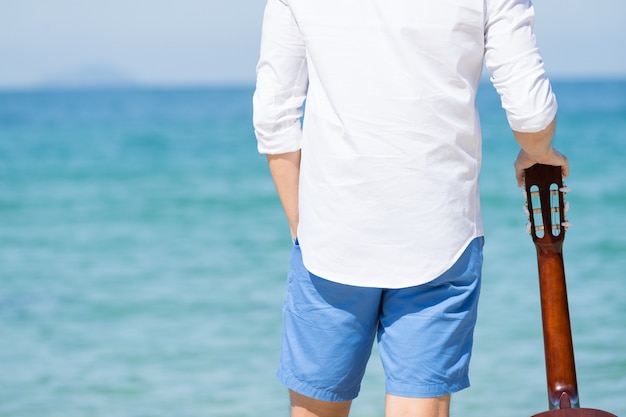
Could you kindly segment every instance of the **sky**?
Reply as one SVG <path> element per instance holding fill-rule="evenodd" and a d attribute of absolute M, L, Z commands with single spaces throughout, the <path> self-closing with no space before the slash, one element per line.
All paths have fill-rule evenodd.
<path fill-rule="evenodd" d="M 158 86 L 219 85 L 253 85 L 265 0 L 0 0 L 0 89 L 19 89 L 58 84 L 121 83 L 128 82 Z M 626 0 L 596 0 L 592 2 L 569 0 L 535 0 L 537 38 L 550 78 L 626 78 Z"/>

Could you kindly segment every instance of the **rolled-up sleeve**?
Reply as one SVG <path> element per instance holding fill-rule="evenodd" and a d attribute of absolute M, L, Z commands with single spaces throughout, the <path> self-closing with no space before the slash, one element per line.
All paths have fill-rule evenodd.
<path fill-rule="evenodd" d="M 544 64 L 537 47 L 533 28 L 535 14 L 530 0 L 492 0 L 487 2 L 487 19 L 485 29 L 485 63 L 492 75 L 491 80 L 499 94 L 510 125 L 513 130 L 521 132 L 537 132 L 547 127 L 557 114 L 557 102 L 544 69 Z"/>
<path fill-rule="evenodd" d="M 300 122 L 308 84 L 308 74 L 304 41 L 289 6 L 281 0 L 268 0 L 265 10 L 259 61 L 257 67 L 257 82 L 253 100 L 253 121 L 259 152 L 265 154 L 277 154 L 295 151 L 300 149 L 302 131 Z"/>

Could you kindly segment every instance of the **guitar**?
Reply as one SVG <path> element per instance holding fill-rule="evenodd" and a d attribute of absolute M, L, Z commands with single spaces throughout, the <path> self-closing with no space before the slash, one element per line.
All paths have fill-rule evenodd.
<path fill-rule="evenodd" d="M 566 207 L 563 196 L 568 191 L 563 185 L 561 167 L 537 164 L 525 170 L 525 187 L 529 221 L 529 230 L 537 251 L 545 357 L 549 404 L 549 411 L 536 414 L 531 417 L 617 417 L 606 411 L 584 408 L 580 408 L 573 350 L 562 249 L 566 230 L 569 225 L 565 219 Z"/>

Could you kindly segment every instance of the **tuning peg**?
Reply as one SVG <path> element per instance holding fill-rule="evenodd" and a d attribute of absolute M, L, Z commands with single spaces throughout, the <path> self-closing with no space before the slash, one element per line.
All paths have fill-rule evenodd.
<path fill-rule="evenodd" d="M 528 205 L 524 205 L 523 208 L 524 213 L 528 216 L 530 216 L 530 212 L 527 206 Z"/>
<path fill-rule="evenodd" d="M 568 193 L 572 190 L 569 187 L 565 186 L 564 186 L 560 188 L 559 191 L 565 194 L 566 193 Z"/>
<path fill-rule="evenodd" d="M 569 210 L 570 206 L 569 202 L 565 201 L 564 204 L 564 211 L 566 214 Z"/>
<path fill-rule="evenodd" d="M 566 230 L 573 225 L 571 222 L 567 221 L 561 223 L 561 226 Z"/>
<path fill-rule="evenodd" d="M 526 225 L 526 230 L 528 234 L 532 234 L 531 233 L 532 226 L 530 222 L 529 221 Z"/>

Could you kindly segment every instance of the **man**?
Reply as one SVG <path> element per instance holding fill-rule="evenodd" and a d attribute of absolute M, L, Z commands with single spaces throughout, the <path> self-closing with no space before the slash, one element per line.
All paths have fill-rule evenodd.
<path fill-rule="evenodd" d="M 283 339 L 278 377 L 290 390 L 292 416 L 346 416 L 356 395 L 376 336 L 387 379 L 386 416 L 448 417 L 450 394 L 469 386 L 468 372 L 482 268 L 482 229 L 478 184 L 481 156 L 481 136 L 475 98 L 485 60 L 521 150 L 514 165 L 519 186 L 523 183 L 523 169 L 538 162 L 561 166 L 567 176 L 567 159 L 551 147 L 557 106 L 532 34 L 534 11 L 528 0 L 441 0 L 434 2 L 411 0 L 267 0 L 254 104 L 254 122 L 259 151 L 265 154 L 294 239 L 284 310 Z"/>

